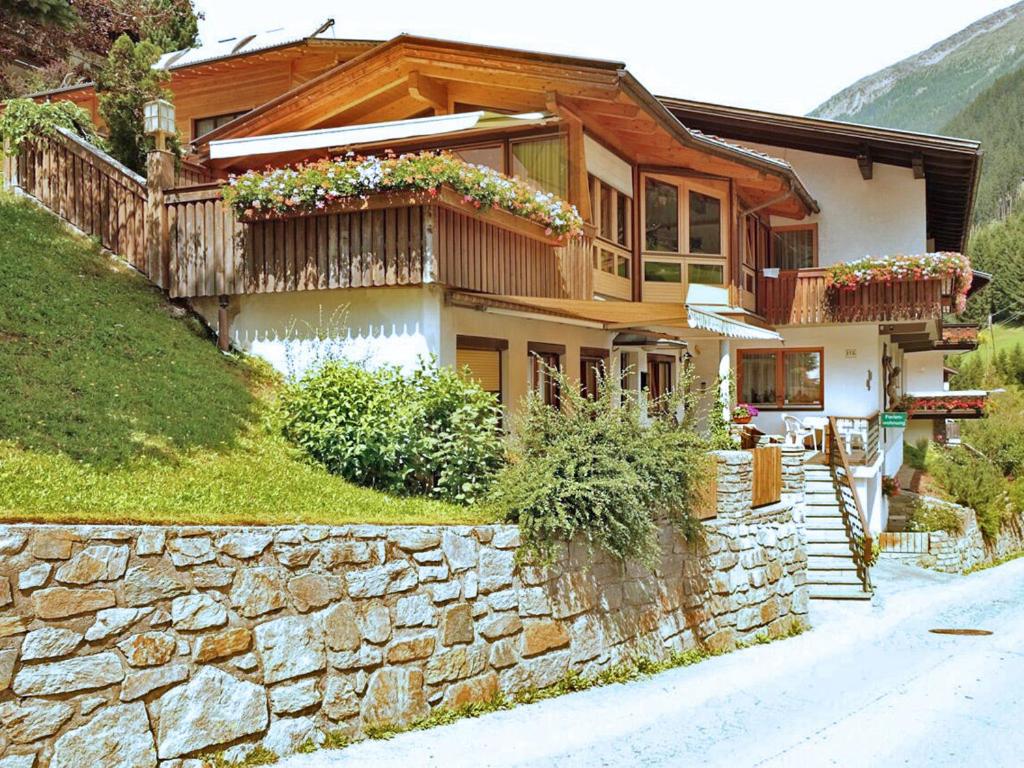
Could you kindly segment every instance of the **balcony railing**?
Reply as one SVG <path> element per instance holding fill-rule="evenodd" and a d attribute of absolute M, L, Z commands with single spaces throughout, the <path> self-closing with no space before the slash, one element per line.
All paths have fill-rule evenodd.
<path fill-rule="evenodd" d="M 911 392 L 906 394 L 900 405 L 901 409 L 906 410 L 910 418 L 929 419 L 966 419 L 983 417 L 989 393 L 983 390 L 967 390 L 959 391 Z"/>
<path fill-rule="evenodd" d="M 758 275 L 757 311 L 772 325 L 801 325 L 840 322 L 884 322 L 940 318 L 946 312 L 951 311 L 950 287 L 945 279 L 927 279 L 869 283 L 850 290 L 828 286 L 824 267 L 798 270 L 781 270 L 776 278 Z"/>

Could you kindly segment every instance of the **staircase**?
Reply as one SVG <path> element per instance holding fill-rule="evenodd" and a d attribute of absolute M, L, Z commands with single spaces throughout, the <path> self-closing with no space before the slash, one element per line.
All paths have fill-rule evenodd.
<path fill-rule="evenodd" d="M 871 593 L 866 591 L 854 557 L 853 546 L 839 502 L 839 489 L 835 488 L 829 467 L 825 465 L 805 464 L 805 509 L 807 540 L 809 596 L 814 599 L 870 600 Z"/>

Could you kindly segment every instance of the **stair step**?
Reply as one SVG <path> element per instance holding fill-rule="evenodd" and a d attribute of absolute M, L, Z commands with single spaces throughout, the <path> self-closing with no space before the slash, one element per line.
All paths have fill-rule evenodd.
<path fill-rule="evenodd" d="M 845 532 L 845 526 L 841 515 L 836 514 L 834 515 L 820 515 L 807 518 L 805 527 L 809 533 L 813 531 L 823 531 L 827 530 L 831 531 L 836 530 Z"/>
<path fill-rule="evenodd" d="M 809 543 L 807 546 L 807 552 L 808 556 L 835 556 L 842 557 L 847 556 L 852 558 L 852 554 L 848 542 L 844 541 L 840 543 Z"/>
<path fill-rule="evenodd" d="M 816 599 L 857 600 L 871 600 L 871 594 L 864 591 L 862 585 L 833 585 L 813 584 L 809 586 L 809 598 Z"/>
<path fill-rule="evenodd" d="M 825 479 L 807 478 L 805 481 L 805 492 L 828 493 L 834 493 L 834 487 L 831 480 Z"/>
<path fill-rule="evenodd" d="M 834 492 L 827 493 L 805 493 L 805 504 L 815 506 L 828 506 L 837 505 L 838 501 Z"/>
<path fill-rule="evenodd" d="M 829 518 L 833 517 L 842 518 L 842 512 L 837 503 L 829 506 L 824 505 L 808 506 L 804 508 L 805 517 L 810 518 Z"/>
<path fill-rule="evenodd" d="M 847 553 L 847 556 L 821 555 L 808 555 L 808 572 L 815 571 L 850 571 L 856 573 L 856 566 L 853 560 L 852 553 Z"/>
<path fill-rule="evenodd" d="M 807 584 L 824 585 L 850 585 L 861 586 L 861 580 L 855 569 L 849 570 L 808 570 L 807 575 Z"/>
<path fill-rule="evenodd" d="M 848 547 L 849 541 L 845 529 L 816 529 L 807 531 L 807 537 L 808 545 L 823 544 L 842 544 Z"/>

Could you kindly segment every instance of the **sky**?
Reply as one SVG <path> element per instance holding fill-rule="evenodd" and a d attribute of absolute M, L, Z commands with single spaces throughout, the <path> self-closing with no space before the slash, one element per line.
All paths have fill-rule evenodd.
<path fill-rule="evenodd" d="M 845 0 L 720 0 L 661 2 L 590 0 L 586 3 L 551 0 L 518 0 L 500 3 L 475 0 L 388 0 L 384 2 L 331 2 L 327 0 L 196 0 L 196 5 L 206 16 L 199 29 L 205 43 L 242 34 L 284 27 L 304 33 L 314 29 L 326 18 L 335 17 L 337 37 L 385 39 L 403 32 L 441 38 L 621 61 L 653 93 L 803 115 L 833 94 L 866 75 L 924 49 L 979 18 L 1007 5 L 1007 0 Z"/>

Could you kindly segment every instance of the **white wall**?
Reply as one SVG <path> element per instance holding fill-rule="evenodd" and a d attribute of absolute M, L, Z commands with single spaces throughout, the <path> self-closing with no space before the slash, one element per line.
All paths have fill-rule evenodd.
<path fill-rule="evenodd" d="M 431 286 L 290 292 L 232 297 L 230 331 L 232 343 L 244 351 L 264 358 L 285 375 L 296 376 L 326 359 L 341 357 L 370 365 L 397 364 L 409 371 L 421 356 L 441 354 L 441 289 Z M 217 321 L 217 300 L 198 300 L 195 307 L 215 329 Z"/>
<path fill-rule="evenodd" d="M 456 337 L 460 334 L 508 340 L 508 350 L 502 354 L 502 386 L 506 408 L 513 409 L 529 391 L 531 370 L 529 365 L 528 342 L 537 342 L 566 345 L 566 353 L 562 360 L 565 373 L 574 378 L 579 376 L 580 346 L 610 348 L 614 333 L 607 331 L 554 322 L 530 319 L 459 307 L 448 306 L 443 308 L 440 362 L 445 365 L 454 365 L 456 353 Z"/>
<path fill-rule="evenodd" d="M 876 324 L 844 324 L 832 326 L 792 327 L 778 329 L 783 338 L 783 344 L 764 342 L 733 340 L 732 369 L 736 371 L 736 349 L 758 349 L 816 347 L 824 347 L 824 410 L 807 410 L 763 411 L 754 422 L 761 430 L 771 434 L 785 434 L 782 415 L 792 415 L 801 419 L 807 416 L 867 416 L 881 409 L 883 386 L 881 371 L 881 341 Z M 870 388 L 866 385 L 870 374 Z"/>
<path fill-rule="evenodd" d="M 872 180 L 862 179 L 856 160 L 767 145 L 750 145 L 773 156 L 790 162 L 810 193 L 819 203 L 822 212 L 798 223 L 818 222 L 819 262 L 821 266 L 868 256 L 923 253 L 927 250 L 925 180 L 914 180 L 911 169 L 874 163 Z M 797 223 L 780 217 L 772 217 L 773 226 Z"/>
<path fill-rule="evenodd" d="M 903 357 L 905 389 L 909 392 L 917 392 L 926 391 L 935 392 L 944 390 L 944 382 L 943 371 L 945 356 L 945 352 L 939 351 L 929 351 L 927 352 L 915 352 L 907 354 Z"/>

